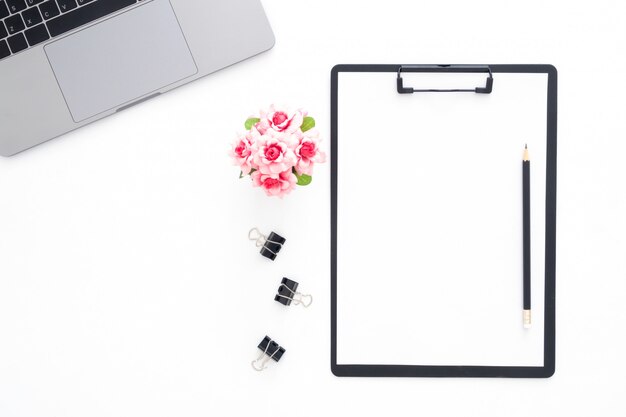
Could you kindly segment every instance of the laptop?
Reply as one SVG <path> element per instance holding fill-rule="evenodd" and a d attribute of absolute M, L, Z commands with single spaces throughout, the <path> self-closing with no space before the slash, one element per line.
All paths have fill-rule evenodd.
<path fill-rule="evenodd" d="M 260 0 L 0 0 L 0 155 L 9 156 L 127 108 L 213 72 L 272 48 L 274 44 L 274 37 Z"/>

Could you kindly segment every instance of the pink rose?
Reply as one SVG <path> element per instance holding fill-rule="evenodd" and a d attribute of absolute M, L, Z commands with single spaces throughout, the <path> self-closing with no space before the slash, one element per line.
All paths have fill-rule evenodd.
<path fill-rule="evenodd" d="M 292 111 L 284 109 L 276 109 L 273 104 L 267 111 L 261 111 L 261 121 L 256 124 L 256 129 L 263 135 L 268 129 L 272 129 L 278 132 L 282 132 L 293 133 L 301 127 L 306 113 L 300 110 Z"/>
<path fill-rule="evenodd" d="M 265 119 L 260 120 L 262 121 L 257 122 L 254 126 L 252 130 L 256 130 L 258 133 L 262 135 L 266 133 L 270 128 L 270 123 Z"/>
<path fill-rule="evenodd" d="M 234 164 L 240 167 L 243 174 L 245 175 L 249 174 L 252 168 L 253 155 L 252 154 L 252 148 L 253 138 L 250 132 L 248 132 L 244 135 L 239 135 L 238 139 L 233 143 L 231 151 L 229 153 L 233 160 Z"/>
<path fill-rule="evenodd" d="M 320 140 L 319 133 L 315 128 L 304 133 L 300 139 L 294 151 L 297 161 L 295 168 L 299 175 L 305 174 L 310 175 L 312 174 L 314 163 L 322 163 L 326 161 L 326 156 L 324 152 L 320 150 L 319 146 Z"/>
<path fill-rule="evenodd" d="M 290 170 L 276 174 L 264 174 L 259 171 L 252 172 L 253 186 L 262 187 L 268 196 L 277 196 L 281 198 L 291 192 L 295 188 L 297 181 L 296 176 L 292 173 L 290 168 Z"/>
<path fill-rule="evenodd" d="M 278 132 L 269 129 L 264 135 L 258 137 L 252 146 L 253 162 L 259 171 L 264 174 L 275 175 L 291 169 L 297 162 L 293 149 L 298 140 L 292 135 Z"/>

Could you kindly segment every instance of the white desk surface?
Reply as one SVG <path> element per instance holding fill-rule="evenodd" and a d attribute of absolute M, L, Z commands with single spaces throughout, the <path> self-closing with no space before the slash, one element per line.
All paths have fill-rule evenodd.
<path fill-rule="evenodd" d="M 622 27 L 626 6 L 620 1 L 549 3 L 543 1 L 478 3 L 459 1 L 434 2 L 330 0 L 292 2 L 264 0 L 278 42 L 272 51 L 15 157 L 0 160 L 0 417 L 22 417 L 270 415 L 481 415 L 486 416 L 623 415 L 626 365 L 626 217 L 626 127 L 624 120 L 626 89 L 626 33 Z M 313 184 L 282 200 L 271 199 L 239 179 L 225 152 L 244 119 L 256 109 L 274 102 L 307 107 L 327 139 L 330 134 L 330 69 L 336 63 L 551 63 L 559 69 L 559 136 L 557 268 L 557 369 L 554 377 L 546 380 L 458 379 L 339 379 L 330 373 L 329 242 L 329 164 L 317 168 Z M 282 275 L 295 279 L 316 298 L 311 309 L 283 308 L 271 299 Z M 261 257 L 245 236 L 252 225 L 283 233 L 288 242 L 274 264 Z M 267 332 L 288 349 L 282 361 L 260 375 L 249 364 L 257 355 L 256 345 Z"/>

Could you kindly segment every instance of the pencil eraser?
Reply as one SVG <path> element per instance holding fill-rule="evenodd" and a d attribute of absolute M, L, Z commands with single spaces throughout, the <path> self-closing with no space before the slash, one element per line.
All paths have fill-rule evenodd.
<path fill-rule="evenodd" d="M 524 310 L 523 313 L 523 326 L 526 330 L 527 329 L 531 328 L 531 311 L 529 310 Z"/>

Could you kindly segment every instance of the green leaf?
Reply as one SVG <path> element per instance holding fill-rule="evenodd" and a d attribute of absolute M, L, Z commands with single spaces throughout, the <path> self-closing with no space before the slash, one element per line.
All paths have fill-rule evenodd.
<path fill-rule="evenodd" d="M 301 126 L 302 133 L 303 132 L 305 132 L 315 127 L 315 119 L 312 117 L 306 116 L 308 117 L 305 117 Z"/>
<path fill-rule="evenodd" d="M 245 125 L 244 125 L 246 130 L 250 130 L 254 125 L 260 121 L 260 118 L 250 118 L 246 120 Z"/>
<path fill-rule="evenodd" d="M 245 176 L 249 176 L 250 175 L 257 170 L 253 168 L 252 168 L 250 172 L 248 174 L 244 175 L 242 171 L 240 171 L 239 179 L 241 179 Z"/>
<path fill-rule="evenodd" d="M 296 173 L 297 181 L 297 185 L 302 186 L 306 186 L 312 183 L 312 177 L 309 175 L 305 174 L 299 175 Z"/>

